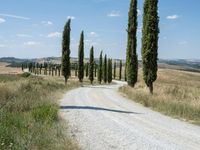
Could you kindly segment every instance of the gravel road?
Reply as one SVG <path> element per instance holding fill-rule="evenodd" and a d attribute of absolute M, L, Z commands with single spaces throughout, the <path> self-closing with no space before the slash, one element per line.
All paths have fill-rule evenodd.
<path fill-rule="evenodd" d="M 66 93 L 61 101 L 60 105 L 61 116 L 69 123 L 71 134 L 78 142 L 80 146 L 83 150 L 154 150 L 200 150 L 200 127 L 165 116 L 157 112 L 155 112 L 121 96 L 117 91 L 119 87 L 124 83 L 118 81 L 116 85 L 91 86 L 87 86 L 76 89 Z"/>

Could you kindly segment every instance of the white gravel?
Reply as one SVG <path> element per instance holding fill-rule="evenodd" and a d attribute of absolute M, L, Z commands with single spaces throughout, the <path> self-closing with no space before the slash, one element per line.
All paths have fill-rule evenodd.
<path fill-rule="evenodd" d="M 154 150 L 200 150 L 200 127 L 165 116 L 157 112 L 155 112 L 123 97 L 117 92 L 118 87 L 122 85 L 122 82 L 117 82 L 117 85 L 99 86 L 88 86 L 79 88 L 66 93 L 61 101 L 61 115 L 68 123 L 70 127 L 71 133 L 77 140 L 80 146 L 84 150 Z"/>

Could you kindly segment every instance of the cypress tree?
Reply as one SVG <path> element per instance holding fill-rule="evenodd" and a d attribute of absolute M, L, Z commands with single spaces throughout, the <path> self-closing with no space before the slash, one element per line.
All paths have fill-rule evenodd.
<path fill-rule="evenodd" d="M 127 72 L 126 77 L 127 75 L 127 81 L 128 85 L 134 87 L 137 81 L 138 71 L 138 60 L 136 52 L 137 46 L 137 0 L 131 0 L 129 13 L 128 28 L 127 33 L 128 31 L 128 38 L 126 58 L 126 68 Z"/>
<path fill-rule="evenodd" d="M 97 64 L 94 62 L 95 75 L 96 78 L 97 75 Z"/>
<path fill-rule="evenodd" d="M 22 62 L 22 71 L 24 71 L 24 64 Z"/>
<path fill-rule="evenodd" d="M 50 63 L 48 67 L 49 69 L 49 77 L 51 74 L 51 67 Z"/>
<path fill-rule="evenodd" d="M 36 63 L 36 73 L 38 76 L 39 72 L 39 63 Z"/>
<path fill-rule="evenodd" d="M 111 83 L 112 81 L 112 59 L 108 59 L 108 83 Z"/>
<path fill-rule="evenodd" d="M 47 63 L 44 63 L 44 75 L 47 75 Z"/>
<path fill-rule="evenodd" d="M 75 64 L 75 75 L 77 78 L 77 64 Z"/>
<path fill-rule="evenodd" d="M 143 74 L 143 78 L 146 84 L 149 88 L 150 93 L 153 94 L 153 82 L 155 82 L 157 78 L 157 70 L 158 48 L 158 42 L 159 26 L 158 7 L 158 0 L 145 0 L 144 6 L 143 21 L 142 41 L 142 54 Z"/>
<path fill-rule="evenodd" d="M 124 76 L 124 80 L 127 81 L 127 65 L 125 64 Z"/>
<path fill-rule="evenodd" d="M 79 48 L 78 59 L 78 77 L 80 82 L 82 82 L 84 77 L 84 32 L 82 31 L 80 38 Z"/>
<path fill-rule="evenodd" d="M 71 20 L 69 19 L 66 24 L 64 28 L 63 34 L 62 47 L 62 64 L 61 62 L 62 66 L 62 75 L 64 76 L 65 80 L 65 84 L 67 84 L 67 81 L 70 75 L 70 37 L 71 27 L 70 29 Z"/>
<path fill-rule="evenodd" d="M 34 64 L 34 73 L 36 76 L 37 72 L 36 66 L 37 66 L 35 62 Z"/>
<path fill-rule="evenodd" d="M 89 66 L 89 79 L 91 83 L 92 84 L 93 84 L 94 76 L 94 50 L 93 45 L 90 51 L 90 55 Z"/>
<path fill-rule="evenodd" d="M 104 52 L 101 51 L 99 59 L 98 72 L 98 80 L 100 84 L 101 84 L 103 76 L 103 60 L 102 53 Z"/>
<path fill-rule="evenodd" d="M 58 69 L 58 74 L 60 77 L 61 73 L 61 66 L 59 64 Z"/>
<path fill-rule="evenodd" d="M 103 79 L 104 77 L 104 82 L 107 83 L 108 79 L 108 75 L 107 62 L 107 56 L 106 54 L 104 58 L 103 71 L 103 76 L 104 74 Z"/>
<path fill-rule="evenodd" d="M 62 53 L 61 68 L 62 75 L 64 76 L 65 80 L 65 84 L 67 84 L 67 81 L 70 75 L 70 35 L 71 27 L 70 29 L 71 20 L 69 19 L 65 25 L 64 28 L 63 33 L 62 48 Z"/>
<path fill-rule="evenodd" d="M 114 63 L 114 79 L 116 79 L 116 60 Z"/>
<path fill-rule="evenodd" d="M 43 67 L 41 63 L 40 65 L 40 76 L 42 73 L 42 67 Z"/>
<path fill-rule="evenodd" d="M 120 60 L 120 64 L 119 73 L 119 80 L 121 80 L 122 76 L 122 60 Z"/>
<path fill-rule="evenodd" d="M 33 73 L 32 72 L 32 63 L 28 63 L 28 66 L 29 72 Z"/>
<path fill-rule="evenodd" d="M 85 65 L 85 67 L 86 77 L 88 77 L 88 71 L 89 73 L 88 69 L 89 71 L 88 67 L 89 69 L 88 65 L 89 66 L 87 62 Z"/>
<path fill-rule="evenodd" d="M 52 76 L 54 76 L 54 66 L 52 66 L 51 69 Z"/>
<path fill-rule="evenodd" d="M 57 76 L 57 72 L 58 68 L 56 64 L 55 69 L 55 76 Z"/>

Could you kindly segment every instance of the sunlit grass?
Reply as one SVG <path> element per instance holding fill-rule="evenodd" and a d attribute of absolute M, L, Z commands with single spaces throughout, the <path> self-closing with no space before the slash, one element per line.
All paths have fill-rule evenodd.
<path fill-rule="evenodd" d="M 139 76 L 139 81 L 136 85 L 135 88 L 128 87 L 128 86 L 120 88 L 120 91 L 135 101 L 140 103 L 147 107 L 151 107 L 153 109 L 161 112 L 165 114 L 180 118 L 196 124 L 200 124 L 200 74 L 180 71 L 170 70 L 161 69 L 158 73 L 158 78 L 154 85 L 154 93 L 153 95 L 149 94 L 148 88 L 147 88 L 142 79 L 142 73 L 140 69 Z"/>
<path fill-rule="evenodd" d="M 0 137 L 0 149 L 14 149 L 18 150 L 29 149 L 48 149 L 52 150 L 57 149 L 57 150 L 64 149 L 79 149 L 76 143 L 70 139 L 67 135 L 67 128 L 66 124 L 64 125 L 58 115 L 59 106 L 57 100 L 61 97 L 63 92 L 70 89 L 78 86 L 77 82 L 73 81 L 69 81 L 68 86 L 64 86 L 64 81 L 62 78 L 36 77 L 31 76 L 27 78 L 18 76 L 15 81 L 13 76 L 0 76 Z"/>

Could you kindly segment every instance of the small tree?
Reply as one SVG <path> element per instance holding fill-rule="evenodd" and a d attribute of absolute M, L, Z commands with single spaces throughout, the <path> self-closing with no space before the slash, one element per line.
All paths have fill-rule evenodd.
<path fill-rule="evenodd" d="M 99 59 L 98 72 L 98 80 L 100 84 L 101 84 L 103 76 L 103 62 L 102 53 L 104 52 L 101 51 Z"/>
<path fill-rule="evenodd" d="M 105 55 L 104 59 L 103 70 L 104 77 L 104 81 L 106 84 L 108 80 L 108 76 L 107 63 L 107 55 Z"/>
<path fill-rule="evenodd" d="M 111 83 L 112 81 L 112 59 L 108 59 L 108 83 Z"/>
<path fill-rule="evenodd" d="M 93 45 L 90 51 L 90 55 L 89 68 L 89 79 L 91 83 L 92 84 L 93 84 L 94 76 L 94 50 Z"/>
<path fill-rule="evenodd" d="M 80 38 L 79 48 L 78 59 L 78 77 L 80 82 L 82 82 L 84 77 L 84 32 L 82 31 Z"/>
<path fill-rule="evenodd" d="M 119 73 L 119 80 L 121 80 L 122 76 L 122 60 L 120 60 L 120 64 Z"/>
<path fill-rule="evenodd" d="M 70 76 L 70 71 L 71 73 L 70 68 L 71 70 L 70 63 L 70 34 L 71 30 L 70 26 L 71 22 L 71 19 L 69 19 L 66 24 L 64 28 L 63 34 L 62 49 L 62 75 L 64 76 L 65 80 L 65 84 L 67 84 L 67 81 Z"/>

